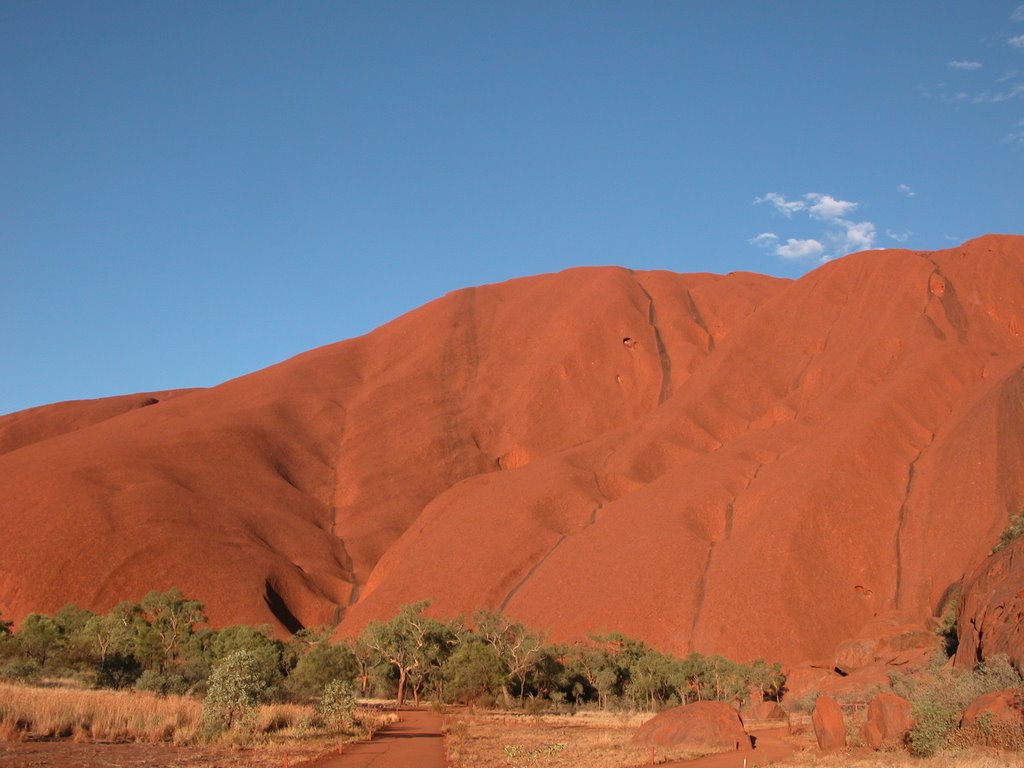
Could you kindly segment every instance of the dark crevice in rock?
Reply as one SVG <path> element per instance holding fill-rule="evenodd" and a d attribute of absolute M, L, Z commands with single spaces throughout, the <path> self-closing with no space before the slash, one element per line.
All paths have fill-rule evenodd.
<path fill-rule="evenodd" d="M 497 613 L 501 613 L 515 595 L 523 586 L 566 539 L 566 535 L 562 534 L 552 548 L 539 560 L 535 563 L 525 575 L 510 591 L 502 601 L 497 608 Z"/>
<path fill-rule="evenodd" d="M 658 403 L 663 403 L 668 398 L 671 388 L 671 360 L 661 334 L 657 321 L 657 315 L 654 301 L 652 296 L 640 282 L 635 282 L 648 301 L 648 321 L 653 331 L 662 371 L 662 380 Z"/>
<path fill-rule="evenodd" d="M 274 616 L 287 630 L 293 634 L 298 632 L 305 628 L 303 624 L 292 612 L 269 578 L 265 582 L 264 602 Z"/>

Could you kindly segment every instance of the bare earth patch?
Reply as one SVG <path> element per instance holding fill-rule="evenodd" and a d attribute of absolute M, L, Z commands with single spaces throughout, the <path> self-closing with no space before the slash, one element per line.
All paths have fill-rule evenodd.
<path fill-rule="evenodd" d="M 264 744 L 241 748 L 205 746 L 179 746 L 163 743 L 79 743 L 63 740 L 30 740 L 17 742 L 0 742 L 0 766 L 8 768 L 138 768 L 142 766 L 176 768 L 281 768 L 287 755 L 290 764 L 312 758 L 335 747 L 334 743 L 322 740 L 307 743 L 295 742 L 286 745 Z"/>
<path fill-rule="evenodd" d="M 450 713 L 446 718 L 446 737 L 449 760 L 452 768 L 505 768 L 521 766 L 549 766 L 553 768 L 616 768 L 651 764 L 652 747 L 635 744 L 632 740 L 638 726 L 652 715 L 618 715 L 606 713 L 579 713 L 575 715 L 524 715 L 501 713 L 460 713 Z M 698 752 L 660 748 L 654 750 L 657 763 L 696 757 Z"/>

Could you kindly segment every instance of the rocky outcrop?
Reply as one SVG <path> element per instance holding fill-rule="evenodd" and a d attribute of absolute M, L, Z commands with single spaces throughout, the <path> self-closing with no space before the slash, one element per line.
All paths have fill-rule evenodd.
<path fill-rule="evenodd" d="M 950 586 L 984 557 L 1024 494 L 1024 473 L 1016 463 L 1024 416 L 1017 406 L 1024 355 L 1024 238 L 992 235 L 946 251 L 869 251 L 831 262 L 792 282 L 752 274 L 682 275 L 611 268 L 580 269 L 455 292 L 361 337 L 322 348 L 219 386 L 166 398 L 141 398 L 5 417 L 10 437 L 0 458 L 0 611 L 17 621 L 31 611 L 54 612 L 70 600 L 95 610 L 174 586 L 205 603 L 214 624 L 273 622 L 280 630 L 329 623 L 348 634 L 414 600 L 429 597 L 440 616 L 493 608 L 564 641 L 604 629 L 638 637 L 665 651 L 716 653 L 739 659 L 825 660 L 872 617 L 894 611 L 923 622 L 937 610 Z"/>
<path fill-rule="evenodd" d="M 884 616 L 874 618 L 866 623 L 856 637 L 839 643 L 835 652 L 833 666 L 841 675 L 848 675 L 859 670 L 878 664 L 895 667 L 925 665 L 939 648 L 940 641 L 934 630 L 909 617 L 891 613 Z"/>
<path fill-rule="evenodd" d="M 749 749 L 751 744 L 738 713 L 727 703 L 719 701 L 701 701 L 670 709 L 658 714 L 643 724 L 633 737 L 637 742 L 654 746 L 690 747 L 695 749 L 715 751 Z"/>
<path fill-rule="evenodd" d="M 972 669 L 978 662 L 997 654 L 1006 654 L 1018 670 L 1024 670 L 1024 539 L 1018 539 L 984 560 L 981 565 L 965 578 L 957 619 L 958 643 L 956 665 Z"/>

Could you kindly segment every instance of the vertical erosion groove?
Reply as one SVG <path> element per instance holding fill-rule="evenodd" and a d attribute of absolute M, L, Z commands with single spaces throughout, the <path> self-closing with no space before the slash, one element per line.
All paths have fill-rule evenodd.
<path fill-rule="evenodd" d="M 658 402 L 659 406 L 668 398 L 671 388 L 671 360 L 666 347 L 658 325 L 655 304 L 653 298 L 646 288 L 634 277 L 636 284 L 648 301 L 648 322 L 653 331 L 660 362 L 662 374 L 662 379 Z"/>
<path fill-rule="evenodd" d="M 894 606 L 897 610 L 902 607 L 903 589 L 903 538 L 910 498 L 913 488 L 916 470 L 916 466 L 930 445 L 934 442 L 936 435 L 933 433 L 924 447 L 920 449 L 908 467 L 907 480 L 902 501 L 898 513 L 895 543 L 895 575 Z"/>
<path fill-rule="evenodd" d="M 564 541 L 567 535 L 562 534 L 551 549 L 545 554 L 534 564 L 520 581 L 516 583 L 506 596 L 501 602 L 497 608 L 497 613 L 502 613 L 511 600 L 515 595 Z"/>

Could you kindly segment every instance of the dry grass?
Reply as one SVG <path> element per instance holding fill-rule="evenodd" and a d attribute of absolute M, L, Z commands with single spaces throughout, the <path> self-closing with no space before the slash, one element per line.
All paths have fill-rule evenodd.
<path fill-rule="evenodd" d="M 576 715 L 515 715 L 504 713 L 473 714 L 457 713 L 446 717 L 446 741 L 450 765 L 454 768 L 502 768 L 541 765 L 553 768 L 614 768 L 650 764 L 652 748 L 632 743 L 632 737 L 639 725 L 652 715 L 616 715 L 608 713 L 580 713 Z M 655 758 L 658 763 L 695 757 L 697 752 L 657 748 Z"/>
<path fill-rule="evenodd" d="M 841 752 L 832 754 L 805 752 L 777 764 L 780 768 L 784 767 L 801 768 L 807 767 L 822 768 L 1024 768 L 1024 755 L 1002 751 L 977 749 L 961 751 L 948 751 L 929 758 L 915 758 L 904 752 L 881 752 L 872 754 L 856 755 Z"/>
<path fill-rule="evenodd" d="M 67 739 L 77 742 L 125 742 L 195 744 L 203 739 L 202 702 L 192 698 L 131 691 L 89 690 L 54 687 L 41 688 L 0 683 L 0 741 L 19 741 L 27 739 Z M 221 744 L 243 746 L 255 740 L 260 742 L 331 741 L 371 738 L 374 733 L 399 719 L 396 713 L 358 707 L 354 716 L 358 727 L 353 733 L 337 734 L 318 726 L 312 705 L 273 704 L 261 707 L 256 721 L 255 734 L 227 732 L 220 737 Z"/>
<path fill-rule="evenodd" d="M 178 744 L 194 742 L 199 735 L 202 717 L 202 704 L 195 699 L 138 692 L 44 688 L 0 684 L 0 740 L 16 740 L 28 737 L 72 738 L 76 740 L 161 742 L 168 741 Z"/>

